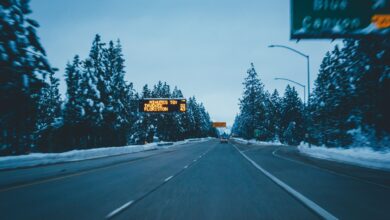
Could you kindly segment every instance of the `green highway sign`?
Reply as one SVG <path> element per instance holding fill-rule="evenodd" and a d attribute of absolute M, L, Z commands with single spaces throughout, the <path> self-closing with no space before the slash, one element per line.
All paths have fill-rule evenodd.
<path fill-rule="evenodd" d="M 260 136 L 261 132 L 259 129 L 255 129 L 254 132 L 254 137 L 256 138 Z"/>
<path fill-rule="evenodd" d="M 346 38 L 368 36 L 390 36 L 390 0 L 291 0 L 290 4 L 291 10 L 291 39 L 320 38 Z"/>

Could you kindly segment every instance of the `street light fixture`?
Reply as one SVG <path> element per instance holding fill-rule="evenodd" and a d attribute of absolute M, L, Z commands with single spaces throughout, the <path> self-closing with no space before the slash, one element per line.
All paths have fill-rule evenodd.
<path fill-rule="evenodd" d="M 307 106 L 309 106 L 310 101 L 310 59 L 309 55 L 307 55 L 297 50 L 287 46 L 281 45 L 270 45 L 267 47 L 272 48 L 278 47 L 280 48 L 284 48 L 294 52 L 295 53 L 300 55 L 301 56 L 305 57 L 307 61 L 307 91 L 308 95 L 307 102 Z"/>
<path fill-rule="evenodd" d="M 305 106 L 306 95 L 306 92 L 305 85 L 302 84 L 292 80 L 285 78 L 273 78 L 276 80 L 283 80 L 288 81 L 302 87 L 303 89 L 304 94 L 304 98 L 303 100 Z"/>

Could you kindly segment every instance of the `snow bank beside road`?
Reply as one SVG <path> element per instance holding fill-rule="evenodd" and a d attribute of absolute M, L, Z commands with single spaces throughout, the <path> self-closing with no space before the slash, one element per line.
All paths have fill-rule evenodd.
<path fill-rule="evenodd" d="M 240 138 L 231 138 L 234 140 L 240 143 L 244 144 L 248 144 L 248 143 L 252 144 L 261 145 L 277 145 L 282 146 L 283 144 L 278 141 L 270 142 L 259 141 L 254 139 L 248 140 L 247 140 Z"/>
<path fill-rule="evenodd" d="M 298 146 L 299 151 L 302 153 L 316 158 L 323 159 L 356 165 L 366 167 L 377 169 L 381 169 L 390 171 L 390 149 L 383 151 L 375 151 L 370 148 L 351 148 L 347 149 L 343 148 L 329 148 L 323 147 L 313 146 L 309 148 L 307 144 L 302 144 Z"/>
<path fill-rule="evenodd" d="M 173 142 L 170 146 L 159 147 L 157 143 L 152 143 L 144 145 L 132 145 L 120 147 L 112 147 L 98 148 L 79 150 L 74 150 L 66 152 L 60 153 L 32 153 L 27 155 L 11 156 L 0 157 L 0 170 L 5 169 L 11 169 L 15 168 L 28 167 L 66 162 L 78 161 L 105 157 L 139 152 L 143 151 L 159 149 L 160 148 L 166 148 L 183 144 L 194 141 L 206 141 L 211 138 L 198 138 L 200 139 L 183 140 L 185 141 Z M 164 141 L 159 143 L 165 143 Z"/>

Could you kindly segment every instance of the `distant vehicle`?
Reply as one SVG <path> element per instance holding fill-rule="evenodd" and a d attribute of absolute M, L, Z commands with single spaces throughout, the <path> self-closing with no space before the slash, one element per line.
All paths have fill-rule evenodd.
<path fill-rule="evenodd" d="M 220 138 L 220 143 L 228 143 L 229 136 L 225 134 L 223 135 L 221 135 Z"/>
<path fill-rule="evenodd" d="M 221 137 L 220 139 L 220 143 L 228 143 L 228 138 L 224 137 Z"/>

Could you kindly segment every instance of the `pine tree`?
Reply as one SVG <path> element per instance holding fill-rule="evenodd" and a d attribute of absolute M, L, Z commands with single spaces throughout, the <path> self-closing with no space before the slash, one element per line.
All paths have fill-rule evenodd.
<path fill-rule="evenodd" d="M 127 86 L 124 77 L 124 61 L 121 46 L 119 40 L 118 40 L 115 46 L 111 40 L 108 47 L 103 49 L 103 56 L 102 60 L 103 64 L 103 75 L 101 82 L 104 86 L 100 88 L 101 94 L 105 94 L 106 99 L 101 99 L 105 107 L 103 114 L 103 118 L 104 120 L 103 125 L 106 135 L 104 135 L 105 145 L 124 145 L 127 141 L 127 134 L 129 131 L 129 126 L 127 126 L 132 120 L 133 115 L 128 110 L 124 103 L 130 104 L 130 100 L 128 96 L 131 95 L 131 91 L 126 91 L 133 88 Z"/>
<path fill-rule="evenodd" d="M 197 103 L 196 102 L 196 98 L 194 97 L 190 97 L 187 104 L 187 112 L 188 122 L 188 126 L 186 129 L 188 132 L 186 136 L 188 137 L 186 138 L 197 138 L 201 136 L 200 121 L 200 114 Z"/>
<path fill-rule="evenodd" d="M 81 86 L 82 78 L 81 62 L 77 54 L 73 59 L 73 63 L 68 63 L 65 70 L 65 79 L 67 87 L 65 104 L 64 115 L 64 120 L 65 124 L 71 124 L 73 125 L 81 122 L 82 118 L 85 114 L 85 110 L 82 106 L 82 98 L 83 92 L 80 87 Z"/>
<path fill-rule="evenodd" d="M 105 106 L 101 101 L 101 95 L 100 91 L 97 86 L 99 80 L 94 69 L 93 64 L 89 58 L 83 62 L 83 71 L 80 86 L 82 93 L 81 95 L 83 100 L 81 103 L 83 110 L 84 108 L 85 114 L 83 117 L 83 121 L 85 122 L 92 128 L 96 127 L 101 125 L 103 121 L 103 116 L 102 114 Z"/>
<path fill-rule="evenodd" d="M 232 128 L 231 132 L 232 134 L 232 136 L 239 137 L 241 137 L 242 136 L 241 131 L 241 119 L 239 114 L 236 114 Z"/>
<path fill-rule="evenodd" d="M 288 85 L 286 88 L 284 96 L 281 105 L 281 121 L 280 125 L 281 129 L 281 136 L 280 138 L 282 142 L 291 145 L 297 145 L 303 140 L 305 131 L 304 130 L 303 104 L 299 97 L 297 92 L 293 86 L 292 88 Z"/>
<path fill-rule="evenodd" d="M 148 143 L 153 141 L 153 137 L 155 133 L 155 128 L 152 124 L 152 119 L 150 114 L 138 112 L 137 116 L 137 119 L 134 124 L 132 128 L 133 133 L 130 138 L 130 139 L 132 143 L 141 144 L 148 142 Z M 144 86 L 140 95 L 140 99 L 142 99 L 151 98 L 152 94 L 147 84 Z"/>
<path fill-rule="evenodd" d="M 270 140 L 277 141 L 278 141 L 280 136 L 281 110 L 281 103 L 282 101 L 277 90 L 275 89 L 269 99 L 269 102 L 267 102 L 267 119 L 269 123 L 268 128 L 268 129 L 270 133 Z"/>
<path fill-rule="evenodd" d="M 175 127 L 176 132 L 175 137 L 176 140 L 183 140 L 185 137 L 185 122 L 187 122 L 185 113 L 175 113 L 173 119 L 175 123 Z M 179 89 L 175 86 L 172 92 L 171 98 L 172 97 L 173 98 L 180 99 L 178 98 L 184 99 L 184 97 L 181 90 Z"/>
<path fill-rule="evenodd" d="M 59 79 L 54 76 L 54 72 L 49 74 L 48 81 L 45 85 L 41 90 L 39 96 L 38 109 L 37 128 L 38 132 L 47 128 L 50 126 L 54 126 L 55 123 L 62 123 L 61 116 L 61 99 L 58 87 L 59 85 Z"/>
<path fill-rule="evenodd" d="M 29 5 L 29 1 L 21 0 L 4 0 L 0 5 L 0 73 L 0 102 L 5 104 L 0 111 L 0 127 L 2 131 L 0 138 L 2 145 L 0 148 L 0 154 L 18 154 L 28 152 L 30 147 L 34 145 L 32 133 L 36 127 L 37 110 L 40 90 L 44 85 L 43 77 L 53 71 L 47 61 L 45 52 L 37 37 L 36 30 L 39 26 L 37 22 L 27 17 L 31 12 Z"/>
<path fill-rule="evenodd" d="M 263 140 L 267 139 L 268 133 L 264 120 L 266 111 L 265 102 L 267 98 L 264 91 L 264 86 L 259 79 L 254 67 L 253 63 L 251 63 L 251 68 L 247 71 L 248 75 L 245 79 L 243 84 L 244 86 L 244 91 L 242 99 L 240 99 L 240 132 L 243 138 L 250 139 L 254 137 L 254 133 L 257 128 L 261 133 L 258 139 Z"/>
<path fill-rule="evenodd" d="M 356 99 L 355 100 L 353 109 L 355 122 L 355 130 L 361 130 L 361 135 L 370 136 L 370 143 L 361 143 L 364 144 L 368 144 L 372 146 L 381 145 L 379 142 L 382 140 L 390 139 L 390 126 L 388 122 L 390 119 L 390 108 L 387 102 L 390 98 L 390 40 L 387 38 L 380 39 L 376 38 L 371 38 L 358 40 L 355 45 L 355 56 L 349 62 L 355 62 L 359 71 L 355 73 L 354 82 Z M 356 64 L 356 60 L 361 61 Z"/>
<path fill-rule="evenodd" d="M 36 149 L 42 152 L 53 152 L 59 150 L 58 144 L 56 141 L 58 134 L 58 130 L 63 127 L 64 123 L 61 108 L 62 102 L 58 87 L 59 85 L 59 78 L 54 77 L 54 73 L 50 73 L 45 85 L 41 90 L 39 95 L 37 124 L 36 133 Z"/>

